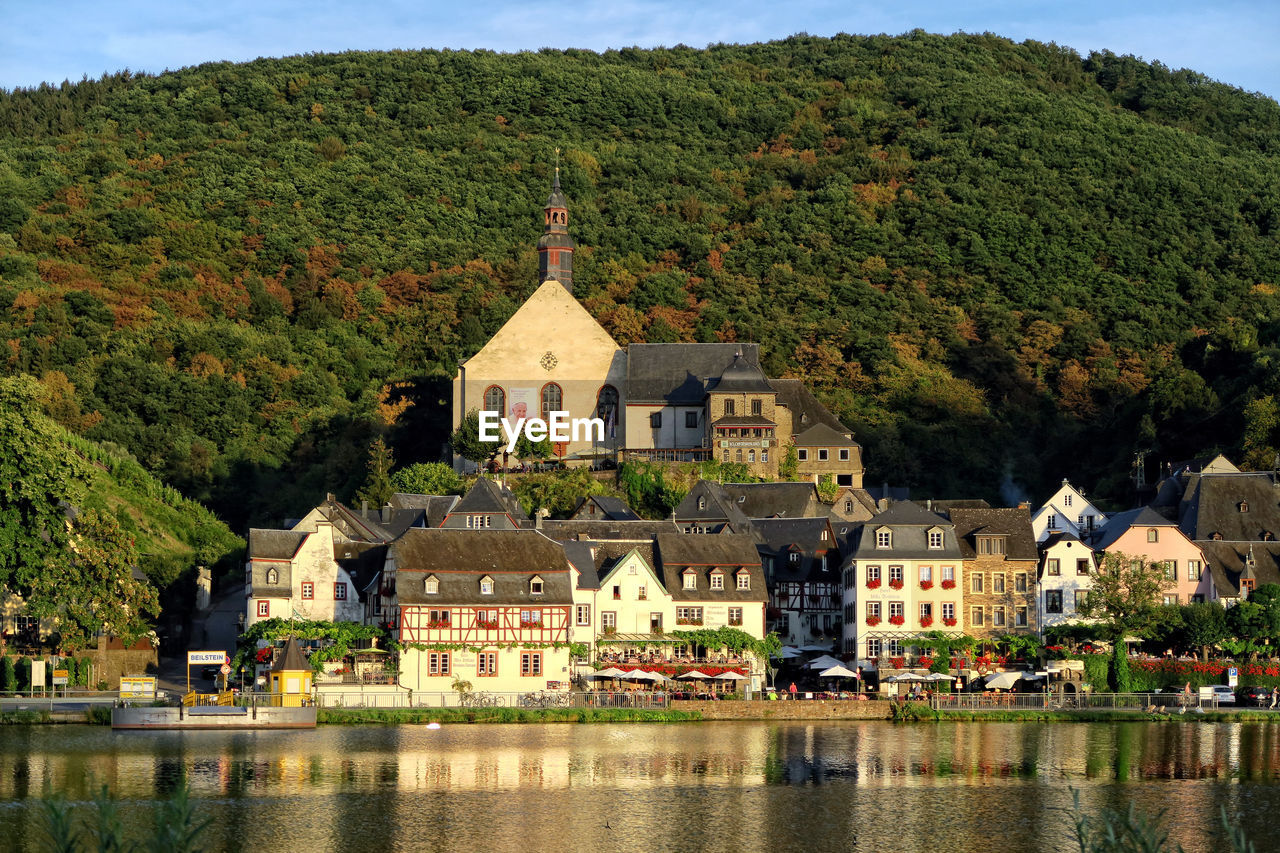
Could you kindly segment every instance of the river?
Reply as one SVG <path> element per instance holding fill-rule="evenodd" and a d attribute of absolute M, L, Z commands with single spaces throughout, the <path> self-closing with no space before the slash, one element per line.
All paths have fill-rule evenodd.
<path fill-rule="evenodd" d="M 1218 819 L 1220 807 L 1239 817 L 1260 850 L 1275 849 L 1273 818 L 1280 810 L 1280 724 L 1002 723 L 896 725 L 879 721 L 834 723 L 579 724 L 322 727 L 312 732 L 120 732 L 89 726 L 13 726 L 0 729 L 0 844 L 8 849 L 37 849 L 38 797 L 45 785 L 81 804 L 105 781 L 122 801 L 122 814 L 133 825 L 146 825 L 156 802 L 186 774 L 201 816 L 211 819 L 203 838 L 207 850 L 302 851 L 354 850 L 649 851 L 1060 851 L 1072 846 L 1069 818 L 1073 789 L 1088 811 L 1128 806 L 1166 811 L 1166 827 L 1188 851 L 1225 850 Z"/>

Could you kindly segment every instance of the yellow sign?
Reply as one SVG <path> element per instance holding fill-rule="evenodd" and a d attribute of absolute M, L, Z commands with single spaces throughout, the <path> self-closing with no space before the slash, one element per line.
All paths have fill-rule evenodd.
<path fill-rule="evenodd" d="M 66 686 L 69 681 L 69 670 L 65 669 L 54 669 L 52 676 L 52 684 L 55 686 Z"/>
<path fill-rule="evenodd" d="M 120 680 L 120 698 L 154 698 L 156 690 L 156 677 L 128 676 L 122 676 Z"/>

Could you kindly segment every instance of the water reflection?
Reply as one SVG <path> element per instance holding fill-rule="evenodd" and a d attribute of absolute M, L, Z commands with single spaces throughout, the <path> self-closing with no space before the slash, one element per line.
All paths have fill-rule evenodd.
<path fill-rule="evenodd" d="M 203 814 L 211 817 L 210 850 L 273 844 L 330 848 L 451 849 L 466 845 L 534 850 L 670 849 L 745 850 L 983 848 L 994 837 L 1019 850 L 1060 850 L 1069 842 L 1066 815 L 1073 787 L 1089 809 L 1124 808 L 1131 799 L 1150 809 L 1167 808 L 1173 835 L 1189 850 L 1208 850 L 1222 843 L 1215 816 L 1224 806 L 1263 839 L 1265 816 L 1280 809 L 1280 726 L 1191 723 L 906 725 L 867 722 L 806 724 L 593 725 L 322 728 L 312 732 L 113 732 L 83 726 L 0 729 L 0 831 L 6 839 L 24 838 L 33 830 L 31 801 L 47 785 L 83 802 L 104 782 L 126 800 L 125 813 L 145 824 L 155 801 L 187 777 Z"/>

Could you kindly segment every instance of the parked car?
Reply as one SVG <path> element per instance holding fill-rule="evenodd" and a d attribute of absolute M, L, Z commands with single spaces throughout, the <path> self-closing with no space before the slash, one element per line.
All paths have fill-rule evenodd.
<path fill-rule="evenodd" d="M 220 667 L 215 665 L 211 665 L 209 666 L 205 666 L 201 671 L 201 677 L 207 680 L 217 680 L 220 675 Z"/>
<path fill-rule="evenodd" d="M 1271 689 L 1261 686 L 1251 686 L 1241 688 L 1238 695 L 1239 702 L 1242 704 L 1261 707 L 1271 705 Z"/>
<path fill-rule="evenodd" d="M 1201 687 L 1199 693 L 1201 699 L 1216 699 L 1218 705 L 1236 704 L 1236 697 L 1232 688 L 1227 685 L 1214 685 L 1210 686 Z"/>

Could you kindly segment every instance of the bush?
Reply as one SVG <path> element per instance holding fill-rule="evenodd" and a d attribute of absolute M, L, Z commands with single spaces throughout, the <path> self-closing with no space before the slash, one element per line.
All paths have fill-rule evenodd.
<path fill-rule="evenodd" d="M 1085 682 L 1094 692 L 1107 692 L 1109 688 L 1108 675 L 1110 674 L 1107 655 L 1096 654 L 1082 656 L 1085 667 Z"/>
<path fill-rule="evenodd" d="M 13 658 L 6 655 L 3 661 L 2 672 L 0 672 L 0 682 L 5 693 L 12 694 L 17 692 L 18 686 L 17 672 Z"/>
<path fill-rule="evenodd" d="M 894 702 L 890 703 L 891 720 L 895 722 L 905 722 L 932 721 L 938 719 L 938 714 L 927 702 L 909 701 L 907 702 Z"/>

